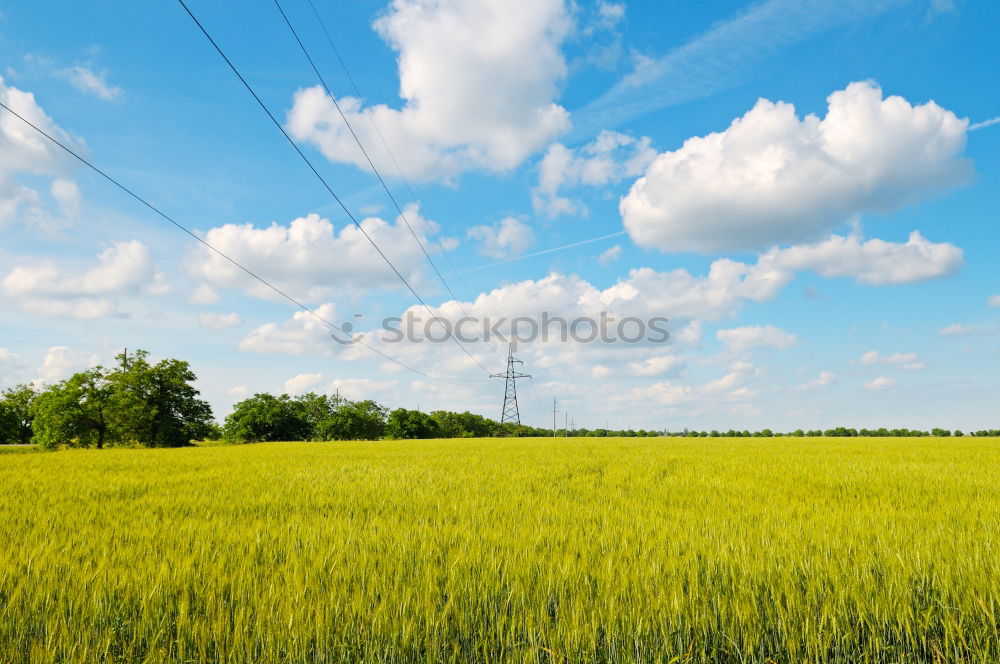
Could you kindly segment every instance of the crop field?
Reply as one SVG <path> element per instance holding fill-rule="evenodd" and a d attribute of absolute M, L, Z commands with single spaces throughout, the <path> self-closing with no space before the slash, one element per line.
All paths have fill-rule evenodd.
<path fill-rule="evenodd" d="M 363 443 L 286 443 L 159 450 L 88 450 L 0 456 L 0 662 L 719 662 L 999 662 L 1000 643 L 1000 440 L 987 438 L 827 439 L 659 439 L 452 440 Z"/>

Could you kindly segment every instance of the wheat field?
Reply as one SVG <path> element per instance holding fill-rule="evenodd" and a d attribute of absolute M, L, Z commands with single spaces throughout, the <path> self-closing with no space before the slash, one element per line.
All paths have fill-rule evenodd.
<path fill-rule="evenodd" d="M 734 662 L 1000 662 L 1000 440 L 987 438 L 827 439 L 659 439 L 530 439 L 268 444 L 160 450 L 88 450 L 0 456 L 0 662 Z"/>

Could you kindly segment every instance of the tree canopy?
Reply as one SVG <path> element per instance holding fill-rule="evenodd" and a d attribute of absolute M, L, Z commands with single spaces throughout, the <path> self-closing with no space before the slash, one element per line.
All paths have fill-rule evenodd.
<path fill-rule="evenodd" d="M 0 444 L 26 444 L 31 442 L 32 434 L 32 404 L 37 394 L 36 390 L 30 385 L 23 384 L 4 390 L 0 396 Z"/>
<path fill-rule="evenodd" d="M 175 447 L 189 444 L 191 440 L 202 438 L 212 425 L 212 412 L 208 403 L 198 398 L 200 393 L 192 384 L 196 378 L 187 362 L 169 358 L 150 365 L 147 352 L 140 350 L 130 358 L 123 354 L 117 357 L 119 366 L 109 369 L 99 366 L 76 374 L 61 382 L 43 389 L 30 400 L 32 441 L 46 449 L 62 445 L 79 447 L 125 445 L 159 447 Z"/>

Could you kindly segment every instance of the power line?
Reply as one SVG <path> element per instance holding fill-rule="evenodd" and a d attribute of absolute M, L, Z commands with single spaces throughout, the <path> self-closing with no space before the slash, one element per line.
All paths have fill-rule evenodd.
<path fill-rule="evenodd" d="M 168 215 L 126 186 L 66 145 L 15 111 L 0 100 L 0 106 L 41 135 L 159 216 L 185 233 L 207 248 L 244 272 L 299 308 L 335 329 L 349 335 L 346 331 L 296 299 L 226 254 Z M 362 341 L 363 345 L 388 360 L 404 368 L 433 380 L 448 383 L 452 382 L 436 377 L 408 365 Z"/>
<path fill-rule="evenodd" d="M 422 241 L 409 222 L 405 213 L 388 186 L 380 172 L 320 71 L 313 58 L 278 0 L 273 1 L 292 35 L 309 64 L 365 158 L 385 192 L 444 287 L 466 317 L 470 316 L 438 267 Z M 318 23 L 359 99 L 363 97 L 313 2 L 309 0 L 309 4 Z M 370 111 L 363 108 L 361 113 L 367 117 L 414 201 L 418 199 L 409 183 Z M 442 252 L 455 270 L 447 251 L 442 246 Z M 499 355 L 499 351 L 494 346 L 490 347 Z"/>
<path fill-rule="evenodd" d="M 295 142 L 248 82 L 183 0 L 178 0 L 179 3 L 261 108 L 304 162 L 342 209 L 351 221 L 361 232 L 409 291 L 428 312 L 434 317 L 433 311 L 365 230 L 346 205 Z M 487 375 L 489 371 L 468 350 L 456 337 L 450 337 Z"/>
<path fill-rule="evenodd" d="M 313 0 L 307 1 L 319 25 L 358 99 L 363 101 L 364 97 L 354 79 L 332 37 L 314 4 Z M 381 143 L 393 164 L 400 179 L 415 202 L 418 198 L 389 146 L 374 117 L 369 109 L 362 107 Z M 443 254 L 448 262 L 453 274 L 458 272 L 453 263 L 449 254 L 442 245 Z M 471 301 L 473 299 L 464 281 L 460 281 L 465 289 Z M 462 306 L 445 281 L 446 287 L 455 300 Z M 336 100 L 327 87 L 327 91 L 336 104 Z M 444 283 L 444 277 L 439 272 L 438 275 Z M 467 312 L 462 308 L 464 314 L 468 316 Z"/>

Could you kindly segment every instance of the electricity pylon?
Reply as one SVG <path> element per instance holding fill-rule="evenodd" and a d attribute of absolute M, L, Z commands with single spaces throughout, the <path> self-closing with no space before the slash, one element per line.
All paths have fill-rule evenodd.
<path fill-rule="evenodd" d="M 505 436 L 508 425 L 520 425 L 519 411 L 517 402 L 516 387 L 516 379 L 521 378 L 532 378 L 527 374 L 521 373 L 517 370 L 515 365 L 524 363 L 513 356 L 512 344 L 510 344 L 507 362 L 507 368 L 505 373 L 492 374 L 491 377 L 505 378 L 505 395 L 500 424 L 500 434 Z"/>

